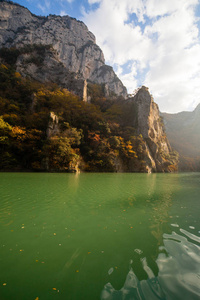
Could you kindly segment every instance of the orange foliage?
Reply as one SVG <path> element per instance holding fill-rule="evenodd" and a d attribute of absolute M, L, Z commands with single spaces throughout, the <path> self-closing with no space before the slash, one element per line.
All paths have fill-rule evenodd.
<path fill-rule="evenodd" d="M 18 141 L 19 140 L 23 141 L 26 137 L 27 136 L 26 133 L 25 128 L 20 127 L 18 126 L 14 126 L 12 129 L 12 135 L 15 139 L 16 137 Z"/>

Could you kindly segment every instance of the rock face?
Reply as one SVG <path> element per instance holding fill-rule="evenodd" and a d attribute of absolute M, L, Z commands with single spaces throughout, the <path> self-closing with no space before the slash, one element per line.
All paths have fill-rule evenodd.
<path fill-rule="evenodd" d="M 67 16 L 62 17 L 53 15 L 46 17 L 41 17 L 31 14 L 29 10 L 17 4 L 6 1 L 0 1 L 0 43 L 1 59 L 14 67 L 23 77 L 27 76 L 38 81 L 56 83 L 60 86 L 79 95 L 85 102 L 89 102 L 89 98 L 87 94 L 87 84 L 90 83 L 100 84 L 105 96 L 110 97 L 122 96 L 123 98 L 127 98 L 127 93 L 126 89 L 116 75 L 111 67 L 106 65 L 102 51 L 96 44 L 94 35 L 89 31 L 84 23 L 76 20 Z M 122 126 L 131 126 L 134 133 L 135 128 L 135 141 L 131 147 L 139 143 L 136 152 L 128 148 L 130 145 L 124 143 L 123 147 L 127 147 L 126 153 L 132 153 L 130 157 L 116 157 L 113 162 L 117 172 L 135 172 L 139 171 L 146 172 L 168 172 L 175 171 L 177 166 L 177 156 L 173 153 L 166 136 L 158 107 L 149 93 L 148 88 L 143 87 L 138 90 L 136 95 L 123 103 L 128 109 L 123 121 Z M 59 135 L 60 130 L 59 126 L 58 117 L 55 113 L 51 112 L 48 126 L 46 134 L 49 140 L 55 135 Z M 30 111 L 34 112 L 35 107 L 37 103 L 37 98 L 33 93 Z M 89 84 L 88 90 L 97 86 Z M 48 160 L 45 163 L 48 170 Z M 112 156 L 117 153 L 118 149 Z"/>
<path fill-rule="evenodd" d="M 41 17 L 34 15 L 27 9 L 17 4 L 2 1 L 0 4 L 0 48 L 4 47 L 7 48 L 13 47 L 22 48 L 27 45 L 51 45 L 51 52 L 49 49 L 45 55 L 43 62 L 40 66 L 41 69 L 44 64 L 46 69 L 41 72 L 39 72 L 37 64 L 31 63 L 29 55 L 23 53 L 18 59 L 17 63 L 19 71 L 26 73 L 34 78 L 40 73 L 41 74 L 41 80 L 49 80 L 56 82 L 60 80 L 60 76 L 68 79 L 62 79 L 60 82 L 68 88 L 70 75 L 80 83 L 84 86 L 84 80 L 95 83 L 105 85 L 105 90 L 120 96 L 127 97 L 127 92 L 121 81 L 117 77 L 112 68 L 105 64 L 104 56 L 100 48 L 96 44 L 94 35 L 88 29 L 84 23 L 68 16 L 61 17 L 61 16 L 50 15 L 47 17 Z M 29 65 L 27 62 L 29 58 Z M 48 72 L 50 68 L 51 72 Z"/>
<path fill-rule="evenodd" d="M 50 116 L 47 130 L 47 138 L 49 138 L 60 133 L 59 123 L 59 119 L 57 115 L 53 112 L 50 112 Z"/>
<path fill-rule="evenodd" d="M 130 99 L 134 108 L 135 114 L 133 120 L 133 126 L 137 129 L 137 134 L 141 134 L 145 140 L 146 154 L 144 159 L 146 162 L 146 167 L 148 172 L 165 172 L 172 171 L 171 169 L 175 167 L 176 169 L 177 157 L 173 157 L 173 153 L 170 145 L 166 136 L 164 128 L 158 107 L 158 105 L 154 102 L 153 98 L 146 87 L 142 86 L 134 97 Z"/>

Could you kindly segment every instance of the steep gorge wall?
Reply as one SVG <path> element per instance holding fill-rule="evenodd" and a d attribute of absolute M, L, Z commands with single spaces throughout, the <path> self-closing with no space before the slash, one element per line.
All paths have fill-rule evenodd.
<path fill-rule="evenodd" d="M 57 61 L 57 68 L 60 62 L 60 68 L 64 68 L 59 72 L 63 74 L 72 73 L 79 80 L 87 80 L 99 84 L 105 85 L 105 89 L 117 95 L 127 98 L 127 92 L 122 83 L 116 75 L 111 67 L 105 65 L 105 61 L 103 53 L 96 43 L 94 35 L 88 29 L 84 23 L 68 16 L 60 16 L 50 15 L 47 17 L 39 17 L 33 14 L 27 9 L 19 5 L 8 2 L 0 2 L 0 48 L 4 47 L 7 48 L 13 47 L 22 48 L 26 45 L 51 45 L 54 50 L 51 54 L 46 56 L 45 63 L 48 67 L 48 62 L 53 59 L 55 64 Z M 22 55 L 18 63 L 18 69 L 25 73 L 28 68 L 28 75 L 35 77 L 37 66 L 25 66 L 25 59 Z M 58 81 L 56 75 L 51 72 L 51 75 L 43 74 L 42 78 L 48 77 L 49 80 Z M 67 86 L 68 81 L 64 82 Z"/>
<path fill-rule="evenodd" d="M 142 86 L 134 97 L 128 100 L 133 104 L 136 113 L 132 125 L 136 128 L 138 136 L 140 133 L 145 141 L 146 152 L 145 159 L 148 172 L 169 172 L 172 165 L 176 168 L 177 162 L 177 157 L 173 157 L 174 154 L 169 143 L 164 129 L 164 125 L 160 116 L 158 105 L 154 102 L 153 98 L 150 94 L 147 87 Z"/>
<path fill-rule="evenodd" d="M 87 82 L 101 84 L 104 86 L 105 96 L 115 95 L 120 96 L 127 97 L 126 89 L 116 75 L 111 67 L 106 65 L 102 51 L 96 44 L 94 35 L 88 30 L 85 24 L 67 16 L 63 17 L 57 16 L 39 17 L 32 14 L 25 8 L 19 5 L 4 1 L 0 3 L 0 49 L 13 47 L 19 49 L 15 63 L 18 72 L 23 76 L 29 76 L 34 79 L 43 82 L 54 82 L 82 96 L 83 100 L 87 102 Z M 137 156 L 138 165 L 135 164 L 126 166 L 120 159 L 116 159 L 116 171 L 128 171 L 132 172 L 141 171 L 141 160 L 145 162 L 142 171 L 151 172 L 168 172 L 176 170 L 177 158 L 173 153 L 166 136 L 158 108 L 147 88 L 143 86 L 133 98 L 130 98 L 125 102 L 130 104 L 131 111 L 135 112 L 131 117 L 128 126 L 135 127 L 137 136 L 141 135 L 144 141 L 141 152 L 146 154 L 141 158 Z M 50 123 L 47 134 L 49 136 L 58 132 L 58 126 L 53 127 Z"/>

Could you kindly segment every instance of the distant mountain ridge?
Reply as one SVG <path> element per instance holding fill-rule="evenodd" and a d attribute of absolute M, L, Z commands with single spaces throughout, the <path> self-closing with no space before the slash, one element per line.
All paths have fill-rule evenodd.
<path fill-rule="evenodd" d="M 175 150 L 179 152 L 182 160 L 181 169 L 187 169 L 187 166 L 184 166 L 184 164 L 187 164 L 187 158 L 188 160 L 192 159 L 193 162 L 192 165 L 198 164 L 197 165 L 200 171 L 200 104 L 198 104 L 194 111 L 190 112 L 186 111 L 173 114 L 165 113 L 161 113 L 162 118 L 163 117 L 167 135 L 171 145 Z"/>

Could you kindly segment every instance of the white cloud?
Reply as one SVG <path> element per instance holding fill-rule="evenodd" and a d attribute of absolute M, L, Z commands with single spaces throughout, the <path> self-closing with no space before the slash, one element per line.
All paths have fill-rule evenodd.
<path fill-rule="evenodd" d="M 51 5 L 51 4 L 50 0 L 45 0 L 45 6 L 49 9 Z"/>
<path fill-rule="evenodd" d="M 102 1 L 100 0 L 88 0 L 89 5 L 90 4 L 94 4 L 99 3 Z"/>
<path fill-rule="evenodd" d="M 45 6 L 40 4 L 38 4 L 37 6 L 43 13 L 47 13 L 45 12 L 47 11 Z"/>
<path fill-rule="evenodd" d="M 45 0 L 43 4 L 43 5 L 40 3 L 37 4 L 37 6 L 45 15 L 47 13 L 50 8 L 51 4 L 50 0 Z"/>
<path fill-rule="evenodd" d="M 122 80 L 124 85 L 126 86 L 128 90 L 133 91 L 137 88 L 137 80 L 135 80 L 135 78 L 137 74 L 137 64 L 136 62 L 132 62 L 131 65 L 131 71 L 126 73 L 125 74 L 123 68 L 118 65 L 116 71 L 117 76 Z"/>
<path fill-rule="evenodd" d="M 64 16 L 68 15 L 66 11 L 62 10 L 60 12 L 60 16 Z"/>
<path fill-rule="evenodd" d="M 61 2 L 66 2 L 71 3 L 75 0 L 61 0 Z"/>
<path fill-rule="evenodd" d="M 148 85 L 153 94 L 155 100 L 159 105 L 161 110 L 176 112 L 181 110 L 195 108 L 191 106 L 197 104 L 200 100 L 200 48 L 199 33 L 194 12 L 199 0 L 194 0 L 110 0 L 88 0 L 89 4 L 99 3 L 99 7 L 95 10 L 91 10 L 83 15 L 83 20 L 88 26 L 91 31 L 96 35 L 97 41 L 104 53 L 107 63 L 113 65 L 117 65 L 117 74 L 131 93 L 138 85 L 144 84 Z M 124 74 L 123 65 L 129 61 L 133 61 L 128 73 Z"/>

